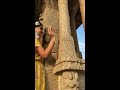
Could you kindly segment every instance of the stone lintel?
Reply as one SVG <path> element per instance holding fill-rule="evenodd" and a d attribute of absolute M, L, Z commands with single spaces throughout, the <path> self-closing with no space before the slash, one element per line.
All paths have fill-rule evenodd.
<path fill-rule="evenodd" d="M 79 61 L 64 61 L 56 65 L 53 69 L 53 73 L 55 74 L 62 71 L 66 70 L 70 70 L 75 71 L 82 70 L 82 68 Z"/>

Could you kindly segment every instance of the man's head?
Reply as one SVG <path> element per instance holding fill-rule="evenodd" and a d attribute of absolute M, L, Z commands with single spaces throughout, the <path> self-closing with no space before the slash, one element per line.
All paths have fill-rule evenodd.
<path fill-rule="evenodd" d="M 39 21 L 36 21 L 35 24 L 35 32 L 37 32 L 40 36 L 41 37 L 42 37 L 44 33 L 43 26 Z"/>

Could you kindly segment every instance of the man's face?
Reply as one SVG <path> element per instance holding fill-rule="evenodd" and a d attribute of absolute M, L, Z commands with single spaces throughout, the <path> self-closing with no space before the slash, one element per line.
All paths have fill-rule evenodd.
<path fill-rule="evenodd" d="M 40 27 L 36 27 L 35 30 L 41 38 L 44 34 L 43 27 L 44 26 L 38 26 Z"/>

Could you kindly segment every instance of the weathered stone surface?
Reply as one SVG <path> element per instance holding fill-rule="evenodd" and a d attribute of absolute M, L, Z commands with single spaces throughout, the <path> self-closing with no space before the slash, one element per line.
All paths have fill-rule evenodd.
<path fill-rule="evenodd" d="M 78 72 L 79 76 L 79 87 L 80 85 L 79 90 L 85 90 L 85 72 L 84 71 L 80 71 Z"/>
<path fill-rule="evenodd" d="M 77 54 L 77 58 L 78 56 L 81 60 L 82 58 L 82 53 L 80 51 L 75 54 Z"/>
<path fill-rule="evenodd" d="M 57 60 L 58 48 L 58 37 L 59 31 L 58 31 L 59 29 L 58 24 L 59 26 L 58 21 L 58 6 L 56 0 L 45 0 L 44 12 L 42 13 L 42 17 L 40 18 L 43 18 L 43 28 L 48 28 L 48 26 L 52 26 L 54 34 L 55 34 L 56 40 L 54 47 L 51 54 L 48 58 L 45 59 L 45 63 L 46 75 L 46 90 L 59 90 L 57 89 L 58 87 L 58 81 L 57 83 L 58 79 L 58 76 L 54 74 L 53 73 L 53 68 L 55 65 L 55 61 Z M 45 48 L 47 47 L 50 40 L 50 37 L 47 35 L 45 35 L 44 40 L 45 40 L 44 44 L 44 48 Z"/>
<path fill-rule="evenodd" d="M 60 34 L 59 43 L 59 49 L 58 60 L 56 62 L 53 72 L 54 73 L 58 74 L 59 79 L 57 80 L 61 80 L 58 83 L 59 90 L 78 90 L 80 89 L 79 85 L 78 76 L 79 78 L 77 71 L 83 70 L 82 69 L 81 64 L 81 60 L 77 57 L 75 49 L 74 41 L 72 36 L 71 35 L 71 31 L 72 33 L 70 26 L 70 19 L 68 9 L 68 0 L 58 0 L 59 16 L 59 30 Z M 74 20 L 73 18 L 72 20 Z M 75 28 L 75 25 L 74 26 Z"/>
<path fill-rule="evenodd" d="M 85 31 L 85 0 L 78 0 L 80 5 L 80 11 L 82 16 L 82 20 L 84 28 Z"/>
<path fill-rule="evenodd" d="M 46 9 L 45 7 L 43 18 L 44 18 L 43 21 L 44 28 L 49 28 L 47 27 L 52 26 L 52 29 L 53 27 L 56 31 L 57 33 L 58 31 L 58 11 L 53 9 L 51 5 L 51 8 L 50 8 L 46 6 Z"/>
<path fill-rule="evenodd" d="M 79 85 L 80 87 L 79 83 L 79 79 L 78 74 L 76 71 L 66 71 L 62 72 L 59 76 L 58 74 L 59 79 L 58 80 L 60 81 L 58 81 L 60 85 L 58 85 L 62 87 L 59 87 L 59 90 L 79 90 Z"/>
<path fill-rule="evenodd" d="M 83 71 L 85 71 L 85 60 L 81 59 L 81 66 Z"/>
<path fill-rule="evenodd" d="M 46 90 L 57 90 L 55 89 L 59 90 L 57 89 L 58 87 L 58 82 L 57 84 L 58 78 L 58 76 L 54 74 L 53 73 L 53 67 L 55 67 L 49 64 L 48 63 L 45 67 L 46 71 Z M 52 63 L 51 62 L 51 64 L 52 64 Z"/>
<path fill-rule="evenodd" d="M 71 62 L 63 62 L 55 66 L 53 70 L 53 73 L 57 73 L 65 70 L 82 70 L 82 68 L 80 62 L 73 62 L 69 61 Z"/>
<path fill-rule="evenodd" d="M 57 64 L 64 61 L 77 61 L 77 59 L 75 51 L 74 41 L 72 37 L 73 36 L 66 36 L 62 37 L 59 43 L 59 54 L 58 59 L 60 60 L 57 60 L 56 64 Z M 68 52 L 68 50 L 69 50 L 69 51 Z"/>
<path fill-rule="evenodd" d="M 76 53 L 78 56 L 78 52 L 80 55 L 79 50 L 79 48 L 77 36 L 76 29 L 75 17 L 76 13 L 76 8 L 72 7 L 72 4 L 70 8 L 70 5 L 69 8 L 70 20 L 71 32 L 72 32 L 71 35 L 73 36 L 75 47 Z M 79 56 L 79 58 L 83 58 L 81 57 Z"/>

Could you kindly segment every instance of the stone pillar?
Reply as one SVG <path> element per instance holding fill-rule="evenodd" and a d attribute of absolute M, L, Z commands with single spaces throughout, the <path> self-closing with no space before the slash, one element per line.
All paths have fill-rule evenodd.
<path fill-rule="evenodd" d="M 79 90 L 79 84 L 78 75 L 78 71 L 81 70 L 80 60 L 76 55 L 74 41 L 72 35 L 71 37 L 70 21 L 69 13 L 68 8 L 68 0 L 58 0 L 59 16 L 59 45 L 58 56 L 58 60 L 57 60 L 54 68 L 53 69 L 53 73 L 57 74 L 58 76 L 58 88 L 59 86 L 58 90 Z"/>
<path fill-rule="evenodd" d="M 58 87 L 57 83 L 58 77 L 58 76 L 54 74 L 53 73 L 53 68 L 57 59 L 58 49 L 58 42 L 59 36 L 58 38 L 59 34 L 59 30 L 58 32 L 59 29 L 58 24 L 59 24 L 58 21 L 59 23 L 58 18 L 58 7 L 57 2 L 54 2 L 54 0 L 44 0 L 44 11 L 42 15 L 43 23 L 43 28 L 49 28 L 47 27 L 52 26 L 53 30 L 54 29 L 53 31 L 56 38 L 56 41 L 53 49 L 51 55 L 50 53 L 49 57 L 45 58 L 45 63 L 44 61 L 45 66 L 46 76 L 46 90 L 59 90 L 57 89 Z M 45 49 L 48 45 L 50 38 L 48 34 L 44 35 L 44 42 L 43 46 Z"/>
<path fill-rule="evenodd" d="M 75 47 L 76 53 L 79 58 L 82 59 L 82 56 L 80 50 L 79 52 L 80 49 L 79 48 L 77 36 L 76 30 L 75 17 L 76 12 L 76 8 L 72 8 L 74 7 L 70 8 L 72 7 L 69 8 L 70 16 L 70 20 L 71 32 L 72 32 L 71 35 L 73 36 Z"/>
<path fill-rule="evenodd" d="M 84 27 L 84 31 L 85 29 L 85 0 L 78 0 L 80 5 L 80 10 L 82 18 L 83 25 Z"/>

